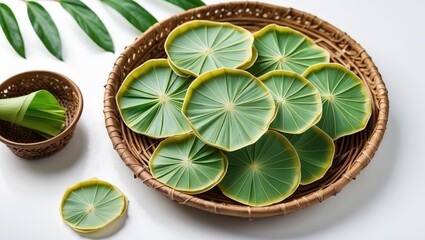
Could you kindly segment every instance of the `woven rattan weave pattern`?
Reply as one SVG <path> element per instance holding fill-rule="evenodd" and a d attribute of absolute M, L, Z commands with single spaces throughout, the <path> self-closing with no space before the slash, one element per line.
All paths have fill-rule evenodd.
<path fill-rule="evenodd" d="M 83 106 L 83 99 L 79 89 L 71 80 L 64 76 L 53 72 L 45 71 L 31 71 L 16 75 L 3 82 L 0 86 L 0 98 L 15 97 L 25 95 L 38 90 L 43 89 L 47 90 L 54 95 L 62 106 L 66 107 L 66 121 L 64 130 L 58 135 L 50 139 L 46 140 L 31 130 L 2 121 L 0 121 L 0 141 L 4 142 L 15 154 L 21 157 L 29 159 L 36 159 L 48 156 L 60 150 L 65 147 L 72 137 L 78 120 L 81 114 Z"/>
<path fill-rule="evenodd" d="M 142 179 L 145 184 L 163 193 L 169 198 L 179 203 L 214 213 L 247 218 L 259 218 L 287 214 L 307 207 L 322 201 L 337 193 L 358 175 L 360 171 L 368 165 L 383 138 L 387 123 L 389 106 L 386 87 L 376 67 L 365 50 L 345 33 L 326 22 L 314 16 L 298 10 L 255 2 L 235 2 L 202 7 L 177 15 L 152 27 L 128 46 L 116 61 L 105 87 L 104 106 L 104 113 L 106 128 L 114 147 L 126 165 L 134 172 L 134 176 Z M 339 139 L 336 143 L 336 153 L 333 166 L 321 180 L 312 184 L 300 187 L 291 197 L 280 203 L 265 207 L 251 207 L 240 204 L 227 198 L 216 188 L 200 195 L 192 196 L 181 193 L 165 186 L 152 178 L 147 164 L 158 143 L 157 141 L 134 133 L 126 127 L 120 117 L 115 100 L 115 96 L 121 83 L 130 71 L 148 59 L 166 57 L 164 50 L 164 42 L 169 33 L 177 26 L 183 23 L 195 19 L 204 19 L 225 22 L 230 22 L 254 32 L 271 23 L 287 26 L 299 31 L 311 37 L 317 44 L 331 52 L 331 61 L 342 64 L 357 74 L 364 82 L 368 89 L 373 101 L 373 113 L 366 129 L 356 134 Z"/>

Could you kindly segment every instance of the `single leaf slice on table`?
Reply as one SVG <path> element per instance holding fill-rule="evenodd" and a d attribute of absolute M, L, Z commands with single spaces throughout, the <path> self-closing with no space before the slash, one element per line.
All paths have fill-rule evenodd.
<path fill-rule="evenodd" d="M 196 194 L 207 191 L 216 185 L 224 177 L 228 164 L 225 155 L 219 150 L 207 145 L 199 139 L 192 133 L 183 135 L 171 137 L 166 139 L 159 144 L 152 156 L 149 164 L 152 174 L 157 180 L 174 189 L 189 194 Z"/>
<path fill-rule="evenodd" d="M 89 7 L 79 0 L 59 0 L 62 7 L 72 16 L 83 31 L 100 47 L 105 50 L 110 52 L 114 52 L 114 47 L 112 39 L 108 31 L 105 26 L 101 20 Z"/>
<path fill-rule="evenodd" d="M 181 109 L 187 89 L 193 79 L 180 77 L 173 72 L 166 59 L 154 59 L 146 62 L 134 70 L 126 77 L 119 90 L 116 97 L 118 107 L 123 120 L 129 128 L 138 133 L 155 138 L 162 138 L 185 133 L 192 131 L 181 112 Z"/>
<path fill-rule="evenodd" d="M 200 76 L 190 85 L 182 108 L 182 112 L 188 120 L 195 134 L 207 144 L 226 151 L 234 151 L 256 142 L 267 130 L 275 115 L 275 105 L 272 96 L 262 82 L 247 72 L 242 70 L 232 69 L 218 69 L 206 73 Z"/>
<path fill-rule="evenodd" d="M 154 24 L 158 22 L 156 18 L 154 17 L 147 11 L 137 3 L 132 0 L 100 0 L 104 3 L 113 8 L 117 11 L 123 16 L 135 27 L 142 32 L 146 31 L 150 27 Z"/>
<path fill-rule="evenodd" d="M 277 105 L 277 112 L 276 117 L 271 124 L 270 128 L 282 132 L 296 134 L 304 132 L 320 120 L 322 113 L 322 104 L 319 92 L 314 86 L 304 78 L 296 73 L 281 70 L 277 70 L 268 73 L 259 78 L 267 87 L 271 93 Z"/>
<path fill-rule="evenodd" d="M 250 32 L 242 28 L 229 23 L 222 23 L 200 20 L 195 20 L 183 24 L 174 29 L 169 35 L 165 43 L 165 50 L 171 63 L 183 73 L 194 76 L 198 76 L 208 71 L 220 68 L 239 68 L 247 65 L 253 59 L 253 52 L 252 48 L 254 39 Z"/>
<path fill-rule="evenodd" d="M 57 99 L 49 92 L 45 90 L 40 90 L 23 96 L 12 98 L 8 98 L 0 99 L 0 119 L 24 127 L 31 129 L 47 139 L 51 138 L 59 134 L 63 130 L 66 119 L 65 113 L 66 109 L 60 105 Z"/>
<path fill-rule="evenodd" d="M 33 1 L 27 1 L 27 8 L 28 16 L 33 27 L 33 28 L 40 39 L 51 54 L 60 60 L 63 60 L 62 55 L 62 48 L 60 36 L 57 28 L 49 13 L 45 9 L 45 8 L 38 3 Z"/>
<path fill-rule="evenodd" d="M 282 27 L 275 24 L 270 24 L 254 34 L 254 45 L 258 52 L 258 58 L 252 67 L 247 70 L 256 76 L 260 76 L 274 70 L 286 70 L 301 74 L 310 66 L 319 63 L 327 63 L 330 59 L 330 54 L 324 49 L 315 44 L 309 37 L 297 31 L 287 27 Z"/>
<path fill-rule="evenodd" d="M 182 8 L 183 9 L 187 10 L 198 7 L 203 6 L 206 4 L 202 2 L 204 1 L 198 0 L 164 0 L 166 1 Z"/>
<path fill-rule="evenodd" d="M 87 233 L 99 230 L 107 226 L 111 223 L 116 220 L 126 212 L 128 201 L 125 195 L 115 186 L 107 182 L 97 179 L 90 179 L 79 183 L 67 189 L 62 199 L 61 206 L 61 215 L 65 222 L 72 227 L 76 232 Z"/>
<path fill-rule="evenodd" d="M 312 126 L 310 129 L 300 134 L 283 134 L 289 140 L 296 150 L 301 162 L 301 185 L 306 185 L 314 182 L 322 178 L 326 173 L 332 164 L 335 150 L 335 146 L 332 138 L 316 126 Z"/>
<path fill-rule="evenodd" d="M 372 112 L 371 105 L 371 101 L 367 90 L 361 79 L 352 72 L 340 64 L 318 64 L 307 69 L 303 76 L 313 84 L 319 91 L 322 99 L 323 111 L 321 120 L 316 124 L 331 137 L 335 140 L 343 136 L 349 135 L 362 130 L 366 127 L 367 123 L 371 116 Z"/>
<path fill-rule="evenodd" d="M 16 52 L 22 57 L 25 58 L 25 48 L 23 39 L 20 30 L 18 23 L 15 16 L 12 11 L 6 4 L 0 3 L 0 24 L 7 39 Z"/>
<path fill-rule="evenodd" d="M 255 143 L 239 150 L 225 153 L 228 159 L 229 164 L 227 172 L 224 178 L 218 185 L 224 195 L 238 202 L 251 206 L 264 206 L 276 203 L 282 201 L 292 194 L 297 188 L 300 182 L 301 176 L 301 170 L 300 161 L 294 148 L 288 140 L 279 133 L 272 130 L 269 130 Z"/>

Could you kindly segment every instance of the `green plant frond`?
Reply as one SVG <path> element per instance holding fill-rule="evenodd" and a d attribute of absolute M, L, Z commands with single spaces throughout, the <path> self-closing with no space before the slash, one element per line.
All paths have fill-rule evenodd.
<path fill-rule="evenodd" d="M 25 50 L 24 41 L 22 37 L 18 23 L 15 16 L 12 11 L 6 4 L 2 3 L 0 3 L 0 24 L 7 39 L 11 45 L 15 50 L 21 57 L 25 58 Z"/>
<path fill-rule="evenodd" d="M 114 47 L 112 39 L 108 31 L 103 23 L 99 17 L 86 5 L 82 2 L 78 0 L 59 0 L 61 5 L 75 20 L 80 27 L 97 45 L 105 50 L 110 52 L 114 52 Z"/>
<path fill-rule="evenodd" d="M 132 0 L 101 0 L 102 2 L 111 7 L 120 13 L 124 17 L 135 27 L 142 32 L 146 31 L 149 27 L 158 22 L 156 18 L 152 16 L 152 15 L 136 2 Z"/>
<path fill-rule="evenodd" d="M 206 4 L 203 1 L 199 0 L 165 0 L 165 1 L 180 7 L 183 9 L 188 10 L 192 8 L 203 6 Z"/>
<path fill-rule="evenodd" d="M 50 15 L 45 9 L 45 8 L 38 3 L 34 1 L 27 1 L 27 6 L 28 16 L 33 28 L 40 39 L 51 54 L 60 60 L 63 60 L 62 53 L 62 48 L 60 36 L 57 27 L 54 22 Z"/>

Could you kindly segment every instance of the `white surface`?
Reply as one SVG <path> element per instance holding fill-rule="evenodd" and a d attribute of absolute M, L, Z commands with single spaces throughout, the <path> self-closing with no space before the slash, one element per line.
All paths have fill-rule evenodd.
<path fill-rule="evenodd" d="M 130 199 L 128 218 L 122 228 L 108 239 L 335 239 L 425 239 L 423 225 L 425 218 L 424 168 L 423 145 L 425 111 L 423 106 L 425 83 L 423 76 L 425 49 L 424 45 L 425 33 L 425 2 L 420 0 L 374 1 L 367 0 L 349 1 L 330 0 L 312 1 L 305 0 L 289 1 L 270 0 L 265 2 L 288 6 L 311 13 L 342 29 L 363 46 L 372 57 L 382 75 L 390 94 L 390 119 L 385 137 L 377 153 L 368 167 L 338 195 L 310 208 L 285 216 L 251 221 L 214 215 L 174 203 L 133 177 L 132 173 L 123 163 L 113 148 L 106 131 L 102 112 L 104 88 L 109 73 L 118 55 L 139 33 L 118 14 L 98 1 L 85 1 L 102 19 L 112 35 L 116 50 L 115 54 L 105 52 L 93 44 L 78 27 L 72 18 L 54 1 L 46 1 L 42 3 L 52 15 L 59 28 L 63 43 L 64 62 L 60 62 L 50 55 L 35 35 L 27 18 L 25 5 L 22 1 L 1 0 L 9 5 L 17 16 L 26 45 L 27 59 L 21 59 L 10 46 L 4 35 L 0 32 L 0 81 L 27 70 L 42 69 L 56 71 L 68 76 L 78 84 L 85 98 L 85 108 L 74 137 L 66 149 L 51 157 L 36 161 L 23 160 L 12 154 L 5 145 L 0 144 L 0 240 L 29 239 L 83 239 L 62 222 L 59 213 L 60 200 L 66 188 L 81 180 L 97 177 L 117 185 Z M 161 21 L 181 10 L 164 2 L 156 0 L 137 0 Z M 207 4 L 221 1 L 206 0 Z"/>

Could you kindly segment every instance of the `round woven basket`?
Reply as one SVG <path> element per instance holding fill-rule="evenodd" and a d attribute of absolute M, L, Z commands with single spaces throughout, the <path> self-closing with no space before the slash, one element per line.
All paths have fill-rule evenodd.
<path fill-rule="evenodd" d="M 155 25 L 135 40 L 133 44 L 127 47 L 117 60 L 110 75 L 105 88 L 104 113 L 106 128 L 115 149 L 119 154 L 125 164 L 134 172 L 134 176 L 142 179 L 145 184 L 163 193 L 169 198 L 181 204 L 218 214 L 249 218 L 257 218 L 288 214 L 320 202 L 337 193 L 358 175 L 360 171 L 368 165 L 383 138 L 387 123 L 389 106 L 387 90 L 376 67 L 365 50 L 345 33 L 328 23 L 310 14 L 295 9 L 254 2 L 233 2 L 201 7 L 182 13 Z M 331 55 L 331 61 L 342 64 L 355 73 L 363 80 L 371 96 L 373 113 L 366 129 L 356 134 L 342 138 L 336 141 L 336 152 L 333 166 L 321 180 L 305 186 L 301 186 L 292 196 L 282 202 L 265 207 L 249 207 L 231 200 L 224 196 L 217 187 L 207 192 L 193 196 L 176 191 L 162 184 L 152 177 L 148 165 L 149 160 L 159 141 L 135 133 L 125 126 L 118 111 L 115 100 L 115 96 L 122 82 L 131 70 L 150 59 L 167 57 L 164 51 L 164 43 L 168 35 L 176 26 L 194 19 L 203 19 L 224 22 L 229 22 L 255 32 L 267 25 L 273 23 L 295 29 L 309 36 L 319 45 L 329 51 Z"/>
<path fill-rule="evenodd" d="M 62 106 L 66 108 L 66 121 L 64 130 L 56 136 L 47 140 L 29 129 L 25 128 L 0 120 L 0 140 L 8 146 L 14 154 L 27 159 L 36 159 L 52 155 L 65 147 L 73 136 L 74 131 L 83 109 L 83 99 L 79 88 L 69 78 L 57 73 L 46 71 L 29 71 L 14 76 L 1 83 L 0 88 L 0 98 L 8 98 L 22 96 L 38 90 L 44 89 L 53 94 Z"/>

